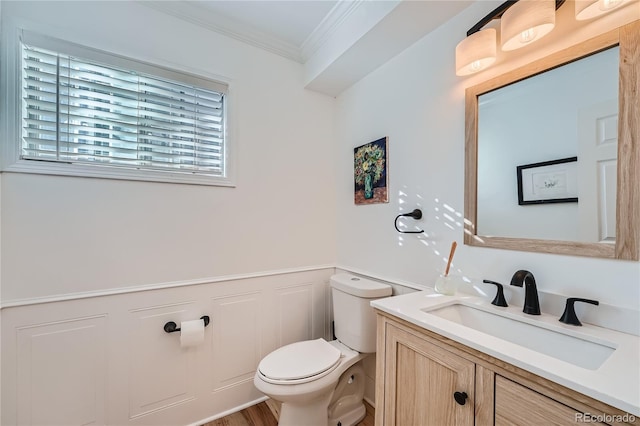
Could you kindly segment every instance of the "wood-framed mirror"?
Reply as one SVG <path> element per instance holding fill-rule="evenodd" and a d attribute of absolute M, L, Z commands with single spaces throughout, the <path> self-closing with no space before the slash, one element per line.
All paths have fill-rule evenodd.
<path fill-rule="evenodd" d="M 513 250 L 640 261 L 640 21 L 635 21 L 467 89 L 465 103 L 465 226 L 464 243 L 468 245 Z M 606 167 L 592 159 L 596 181 L 603 187 L 591 188 L 590 181 L 574 169 L 583 167 L 588 157 L 576 146 L 582 135 L 575 135 L 574 145 L 548 154 L 551 158 L 544 158 L 544 154 L 527 155 L 532 161 L 499 158 L 482 150 L 500 138 L 485 130 L 488 126 L 482 119 L 491 115 L 480 111 L 480 103 L 489 104 L 497 98 L 524 98 L 527 102 L 533 97 L 523 94 L 492 96 L 500 90 L 544 75 L 554 70 L 596 57 L 596 55 L 614 57 L 612 74 L 618 73 L 614 83 L 617 87 L 617 102 L 609 101 L 617 116 L 609 125 L 617 146 L 613 146 L 613 158 Z M 585 222 L 581 217 L 571 215 L 583 215 L 586 210 L 589 216 L 598 217 L 594 226 L 599 228 L 586 238 L 581 230 L 558 237 L 553 231 L 543 230 L 540 235 L 528 233 L 529 228 L 552 228 L 549 223 L 560 222 L 556 228 L 568 228 L 571 222 Z M 486 207 L 493 199 L 497 208 L 509 209 L 508 218 L 523 217 L 523 221 L 510 224 L 510 229 L 487 227 L 487 218 L 494 217 Z M 502 167 L 508 167 L 510 175 L 485 177 L 484 173 L 492 173 Z M 581 113 L 571 112 L 572 132 L 578 133 L 575 116 Z M 572 191 L 582 183 L 582 198 Z M 521 138 L 505 137 L 512 144 L 517 144 Z M 492 191 L 504 191 L 507 195 L 493 197 Z M 589 197 L 601 204 L 594 207 L 587 202 Z M 532 127 L 545 127 L 545 122 L 535 122 Z M 497 182 L 508 180 L 505 190 Z M 527 186 L 540 188 L 528 194 Z M 523 197 L 531 197 L 531 202 L 523 202 Z M 520 111 L 521 106 L 509 108 Z M 494 147 L 494 153 L 503 149 Z M 505 222 L 499 218 L 493 222 Z"/>

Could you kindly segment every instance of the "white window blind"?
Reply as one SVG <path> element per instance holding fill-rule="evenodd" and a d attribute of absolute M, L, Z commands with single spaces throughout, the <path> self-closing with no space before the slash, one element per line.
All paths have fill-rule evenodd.
<path fill-rule="evenodd" d="M 164 75 L 181 76 L 176 72 L 157 67 L 159 76 L 140 72 L 134 68 L 155 71 L 154 67 L 115 56 L 111 58 L 101 52 L 91 52 L 86 56 L 108 57 L 109 65 L 75 55 L 33 45 L 22 40 L 22 136 L 21 159 L 97 165 L 225 177 L 225 98 L 224 85 L 211 81 L 213 89 L 190 84 L 190 79 L 199 81 L 198 77 L 185 74 L 187 82 L 165 78 Z M 69 44 L 71 51 L 78 48 Z"/>

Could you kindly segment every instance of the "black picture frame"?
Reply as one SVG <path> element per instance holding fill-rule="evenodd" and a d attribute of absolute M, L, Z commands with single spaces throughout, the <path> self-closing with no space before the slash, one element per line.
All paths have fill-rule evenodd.
<path fill-rule="evenodd" d="M 518 205 L 528 205 L 558 203 L 578 202 L 577 189 L 577 157 L 569 157 L 560 159 L 522 165 L 516 167 L 517 174 L 518 200 Z"/>

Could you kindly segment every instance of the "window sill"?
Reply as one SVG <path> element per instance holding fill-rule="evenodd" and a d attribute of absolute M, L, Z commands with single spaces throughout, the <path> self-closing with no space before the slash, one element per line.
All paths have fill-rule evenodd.
<path fill-rule="evenodd" d="M 93 178 L 153 182 L 164 183 L 230 187 L 235 187 L 235 183 L 231 179 L 190 173 L 183 173 L 167 171 L 145 170 L 103 165 L 87 165 L 28 160 L 20 160 L 3 168 L 1 172 L 10 172 Z"/>

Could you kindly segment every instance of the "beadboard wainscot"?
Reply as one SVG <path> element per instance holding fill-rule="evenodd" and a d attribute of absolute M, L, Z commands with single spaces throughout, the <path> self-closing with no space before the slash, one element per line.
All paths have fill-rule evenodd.
<path fill-rule="evenodd" d="M 278 347 L 296 341 L 330 336 L 330 316 L 329 279 L 335 268 L 321 267 L 175 283 L 92 294 L 75 294 L 53 298 L 2 302 L 2 424 L 13 425 L 42 424 L 102 424 L 135 425 L 201 424 L 265 399 L 253 386 L 253 376 L 261 358 Z M 180 322 L 199 318 L 207 314 L 212 322 L 205 328 L 204 344 L 193 347 L 181 348 L 179 333 L 166 333 L 162 327 L 169 321 Z"/>

